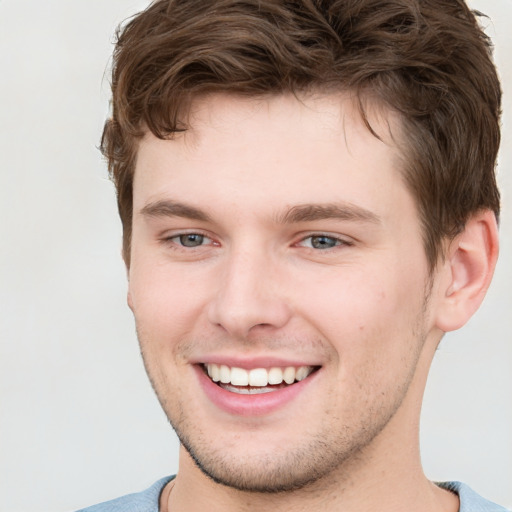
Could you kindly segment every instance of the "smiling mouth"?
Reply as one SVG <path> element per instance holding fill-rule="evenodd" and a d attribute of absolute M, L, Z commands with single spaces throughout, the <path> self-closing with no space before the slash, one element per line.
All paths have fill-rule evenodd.
<path fill-rule="evenodd" d="M 315 366 L 297 366 L 262 368 L 255 368 L 250 370 L 211 363 L 207 363 L 202 365 L 204 373 L 215 383 L 220 387 L 228 391 L 239 394 L 260 394 L 273 392 L 290 386 L 305 379 L 321 367 Z"/>

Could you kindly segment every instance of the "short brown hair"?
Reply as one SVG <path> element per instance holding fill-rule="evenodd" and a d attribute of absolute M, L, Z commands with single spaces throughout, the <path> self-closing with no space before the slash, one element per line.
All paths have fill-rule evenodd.
<path fill-rule="evenodd" d="M 203 93 L 226 92 L 251 96 L 320 90 L 353 91 L 361 98 L 370 97 L 399 114 L 403 124 L 407 149 L 404 179 L 416 201 L 422 223 L 425 249 L 431 269 L 438 261 L 442 241 L 459 233 L 472 213 L 488 208 L 499 215 L 499 196 L 495 176 L 496 158 L 500 140 L 499 122 L 501 99 L 500 85 L 491 56 L 492 44 L 475 19 L 480 13 L 470 11 L 463 0 L 157 0 L 118 31 L 113 63 L 113 111 L 104 128 L 101 147 L 117 190 L 118 205 L 123 227 L 123 255 L 129 266 L 132 222 L 132 190 L 138 143 L 147 129 L 161 139 L 186 129 L 186 114 L 192 100 Z"/>

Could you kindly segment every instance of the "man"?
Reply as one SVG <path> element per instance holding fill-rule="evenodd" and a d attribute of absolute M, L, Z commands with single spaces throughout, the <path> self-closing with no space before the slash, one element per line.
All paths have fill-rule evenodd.
<path fill-rule="evenodd" d="M 463 0 L 307 0 L 288 2 L 272 0 L 159 0 L 129 22 L 120 34 L 113 61 L 113 117 L 106 123 L 102 144 L 116 186 L 124 234 L 123 252 L 129 279 L 128 303 L 133 312 L 146 369 L 156 393 L 182 444 L 178 475 L 161 480 L 147 491 L 88 509 L 92 511 L 234 511 L 285 510 L 461 512 L 502 510 L 458 482 L 433 484 L 421 470 L 418 437 L 421 402 L 429 367 L 442 335 L 463 326 L 479 306 L 490 283 L 498 253 L 497 226 L 499 199 L 494 173 L 499 140 L 500 89 L 487 40 Z"/>

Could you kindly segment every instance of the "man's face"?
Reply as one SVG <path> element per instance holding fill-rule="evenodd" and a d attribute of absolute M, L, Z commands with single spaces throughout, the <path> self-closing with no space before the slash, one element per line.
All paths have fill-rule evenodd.
<path fill-rule="evenodd" d="M 295 489 L 372 454 L 375 445 L 407 428 L 395 419 L 400 414 L 404 419 L 420 400 L 414 384 L 426 340 L 433 338 L 428 299 L 428 271 L 415 204 L 399 175 L 400 158 L 390 135 L 387 120 L 376 115 L 371 120 L 385 142 L 380 141 L 367 130 L 350 100 L 340 95 L 298 99 L 289 96 L 249 100 L 217 95 L 198 102 L 190 117 L 191 130 L 165 142 L 147 134 L 140 146 L 135 176 L 132 252 L 129 273 L 129 301 L 134 314 L 146 368 L 163 407 L 185 447 L 204 472 L 220 482 L 240 489 L 273 491 Z"/>

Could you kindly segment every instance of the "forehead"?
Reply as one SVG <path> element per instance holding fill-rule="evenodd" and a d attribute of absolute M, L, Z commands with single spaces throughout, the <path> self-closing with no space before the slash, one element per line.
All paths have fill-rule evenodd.
<path fill-rule="evenodd" d="M 400 124 L 396 115 L 367 101 L 365 110 L 371 130 L 363 120 L 357 99 L 347 94 L 305 95 L 301 97 L 286 95 L 247 99 L 235 96 L 218 94 L 201 98 L 193 104 L 188 116 L 188 130 L 175 135 L 171 140 L 160 140 L 148 133 L 140 144 L 135 175 L 134 198 L 135 209 L 144 207 L 144 202 L 174 197 L 177 193 L 215 205 L 215 200 L 232 202 L 237 200 L 260 207 L 262 203 L 275 206 L 308 202 L 360 202 L 362 207 L 370 207 L 375 193 L 403 186 L 401 176 L 402 158 L 397 143 L 401 139 Z"/>

